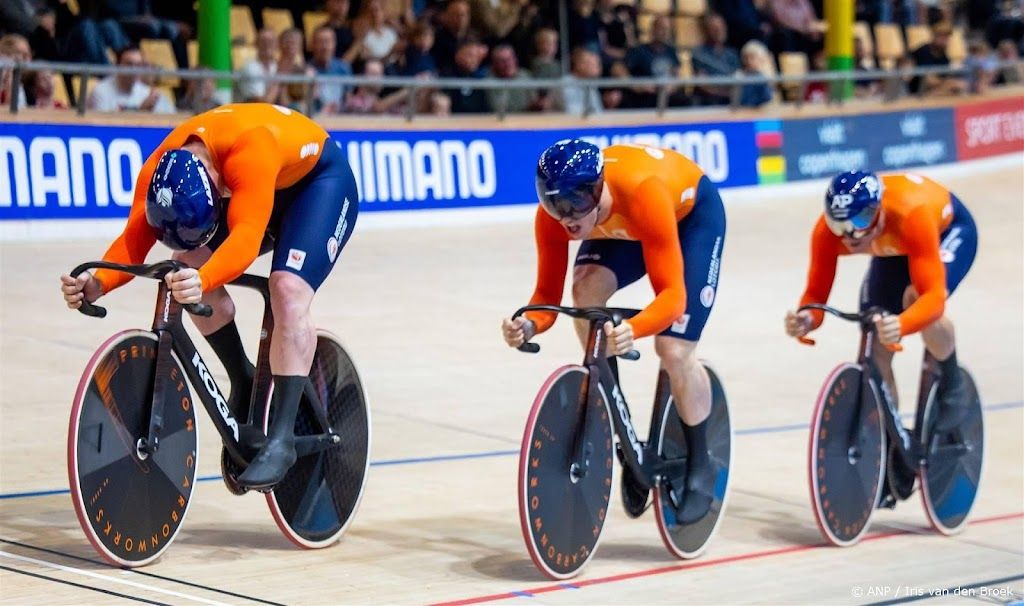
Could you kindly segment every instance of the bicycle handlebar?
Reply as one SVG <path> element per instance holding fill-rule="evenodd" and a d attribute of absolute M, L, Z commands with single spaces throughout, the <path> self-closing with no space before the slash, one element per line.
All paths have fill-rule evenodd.
<path fill-rule="evenodd" d="M 549 305 L 530 305 L 519 308 L 513 315 L 511 319 L 515 319 L 530 311 L 544 311 L 564 314 L 577 319 L 586 319 L 592 322 L 603 323 L 610 320 L 617 327 L 624 319 L 637 314 L 640 310 L 620 308 L 590 307 L 583 308 Z M 539 344 L 526 341 L 517 348 L 521 351 L 528 353 L 536 353 L 540 351 Z M 636 360 L 640 358 L 640 352 L 634 349 L 617 357 L 629 360 Z"/>
<path fill-rule="evenodd" d="M 813 303 L 800 306 L 797 311 L 802 311 L 819 310 L 844 320 L 859 323 L 863 330 L 875 331 L 875 325 L 873 319 L 877 314 L 887 314 L 888 312 L 880 307 L 874 306 L 859 312 L 844 312 L 836 308 L 822 304 Z M 904 348 L 898 343 L 883 345 L 888 351 L 895 352 L 900 352 Z M 815 340 L 804 337 L 798 337 L 799 342 L 808 345 L 815 345 Z"/>
<path fill-rule="evenodd" d="M 167 260 L 147 265 L 128 265 L 99 261 L 87 262 L 79 265 L 71 271 L 70 276 L 76 278 L 85 271 L 96 268 L 112 270 L 157 280 L 162 280 L 167 274 L 187 267 L 188 266 L 176 260 Z M 80 312 L 86 315 L 99 318 L 105 317 L 107 313 L 106 308 L 83 300 L 79 308 Z M 213 311 L 209 305 L 199 303 L 195 304 L 183 304 L 184 309 L 192 314 L 207 317 L 211 316 Z"/>

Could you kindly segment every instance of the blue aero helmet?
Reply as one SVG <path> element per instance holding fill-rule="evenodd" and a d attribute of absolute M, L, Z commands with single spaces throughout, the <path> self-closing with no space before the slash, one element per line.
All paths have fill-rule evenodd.
<path fill-rule="evenodd" d="M 203 246 L 212 238 L 219 224 L 220 206 L 218 193 L 205 166 L 196 155 L 183 149 L 175 149 L 165 152 L 160 158 L 148 188 L 146 200 L 146 217 L 157 238 L 170 248 L 177 250 L 190 250 Z"/>
<path fill-rule="evenodd" d="M 539 159 L 536 170 L 536 188 L 540 202 L 547 213 L 557 220 L 566 219 L 579 219 L 591 212 L 598 205 L 603 185 L 603 158 L 600 150 L 597 146 L 578 139 L 565 139 L 557 142 L 544 150 Z"/>
<path fill-rule="evenodd" d="M 883 191 L 883 183 L 873 172 L 859 171 L 842 172 L 833 178 L 826 192 L 824 217 L 829 228 L 835 235 L 860 238 L 867 234 L 877 224 Z"/>

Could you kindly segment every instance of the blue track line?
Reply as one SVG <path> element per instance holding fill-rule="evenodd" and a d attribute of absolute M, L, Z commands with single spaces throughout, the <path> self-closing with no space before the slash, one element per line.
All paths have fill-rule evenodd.
<path fill-rule="evenodd" d="M 382 460 L 370 462 L 371 467 L 393 466 L 465 460 L 511 456 L 518 454 L 519 450 L 501 450 L 472 453 Z M 734 430 L 736 436 L 756 435 L 787 432 L 808 429 L 808 423 L 803 423 Z M 37 497 L 69 494 L 70 490 L 66 488 L 48 490 L 0 494 L 0 500 Z M 996 412 L 1016 409 L 1024 407 L 1024 401 L 1017 401 L 984 406 L 985 412 Z M 198 477 L 196 482 L 218 481 L 222 479 L 219 475 Z M 910 412 L 902 416 L 910 416 Z"/>

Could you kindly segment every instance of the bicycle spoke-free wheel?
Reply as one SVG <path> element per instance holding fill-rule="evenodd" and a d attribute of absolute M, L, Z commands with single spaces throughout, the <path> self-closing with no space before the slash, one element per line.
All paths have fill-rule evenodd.
<path fill-rule="evenodd" d="M 880 400 L 873 383 L 867 393 L 862 394 L 862 367 L 848 363 L 838 366 L 826 380 L 818 397 L 811 422 L 808 456 L 809 483 L 813 510 L 821 533 L 828 542 L 838 546 L 848 546 L 857 543 L 868 528 L 871 516 L 877 504 L 884 479 L 886 440 L 882 421 Z"/>
<path fill-rule="evenodd" d="M 681 524 L 677 522 L 672 492 L 681 493 L 681 488 L 686 479 L 685 465 L 669 468 L 681 471 L 660 479 L 656 491 L 655 505 L 658 528 L 666 548 L 675 556 L 684 559 L 695 558 L 705 550 L 723 518 L 728 495 L 728 487 L 731 458 L 732 429 L 726 397 L 720 380 L 714 371 L 705 365 L 711 383 L 712 407 L 708 420 L 707 431 L 708 446 L 715 473 L 714 496 L 708 513 L 701 519 L 691 524 Z M 660 392 L 665 394 L 665 401 L 655 408 L 661 415 L 661 429 L 659 455 L 667 461 L 684 459 L 689 455 L 682 422 L 677 412 L 668 386 Z M 660 379 L 667 382 L 667 376 L 662 372 Z"/>
<path fill-rule="evenodd" d="M 265 496 L 273 517 L 283 534 L 297 546 L 305 548 L 321 548 L 331 545 L 341 537 L 354 516 L 364 491 L 369 462 L 370 438 L 370 412 L 364 391 L 355 365 L 337 338 L 326 331 L 318 331 L 317 347 L 309 376 L 323 406 L 331 428 L 341 439 L 339 443 L 300 457 L 279 484 Z M 312 404 L 303 395 L 295 425 L 296 437 L 325 433 L 311 409 Z M 266 430 L 271 420 L 272 392 L 268 397 L 264 417 Z"/>
<path fill-rule="evenodd" d="M 608 508 L 612 484 L 613 460 L 612 428 L 605 393 L 592 394 L 589 410 L 585 411 L 587 386 L 590 376 L 586 368 L 570 364 L 555 371 L 543 385 L 534 402 L 524 432 L 519 461 L 519 508 L 521 527 L 528 552 L 537 568 L 552 579 L 566 579 L 577 574 L 596 552 Z M 576 455 L 580 451 L 585 452 L 585 471 L 581 467 Z"/>
<path fill-rule="evenodd" d="M 174 353 L 157 369 L 157 336 L 148 331 L 130 330 L 115 334 L 99 348 L 89 362 L 78 386 L 71 412 L 68 437 L 68 470 L 72 497 L 79 522 L 89 541 L 102 557 L 117 566 L 136 567 L 152 562 L 168 548 L 178 532 L 190 505 L 197 464 L 195 411 L 189 388 L 179 360 Z M 149 456 L 139 448 L 140 440 L 148 436 L 155 376 L 159 369 L 163 377 L 164 421 L 157 452 Z"/>
<path fill-rule="evenodd" d="M 966 383 L 969 411 L 957 430 L 943 434 L 937 434 L 930 430 L 937 420 L 938 404 L 934 388 L 928 398 L 924 414 L 924 429 L 921 440 L 925 450 L 925 462 L 920 471 L 923 504 L 932 528 L 945 535 L 955 534 L 964 528 L 978 491 L 984 455 L 984 426 L 980 400 L 975 382 L 969 373 L 961 367 L 963 379 Z"/>

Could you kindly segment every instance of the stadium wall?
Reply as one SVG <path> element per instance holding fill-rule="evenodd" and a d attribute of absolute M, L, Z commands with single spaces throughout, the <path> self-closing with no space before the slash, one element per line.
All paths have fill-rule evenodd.
<path fill-rule="evenodd" d="M 435 121 L 361 123 L 357 129 L 347 120 L 326 121 L 325 127 L 347 152 L 362 193 L 364 211 L 398 211 L 464 208 L 534 203 L 532 164 L 545 146 L 560 138 L 582 137 L 601 145 L 620 143 L 651 144 L 675 149 L 697 161 L 713 181 L 726 188 L 820 178 L 843 169 L 900 170 L 1024 151 L 1024 94 L 1017 93 L 944 105 L 935 103 L 833 108 L 816 115 L 804 110 L 768 120 L 759 114 L 678 114 L 659 118 L 648 116 L 644 125 L 635 113 L 618 125 L 605 116 L 591 121 L 482 121 L 478 119 Z M 0 228 L 0 237 L 20 230 L 9 228 L 49 222 L 81 221 L 84 230 L 91 220 L 125 218 L 130 206 L 135 177 L 145 158 L 169 131 L 170 124 L 151 124 L 153 117 L 104 117 L 90 124 L 68 120 L 63 114 L 10 117 L 0 125 Z"/>

